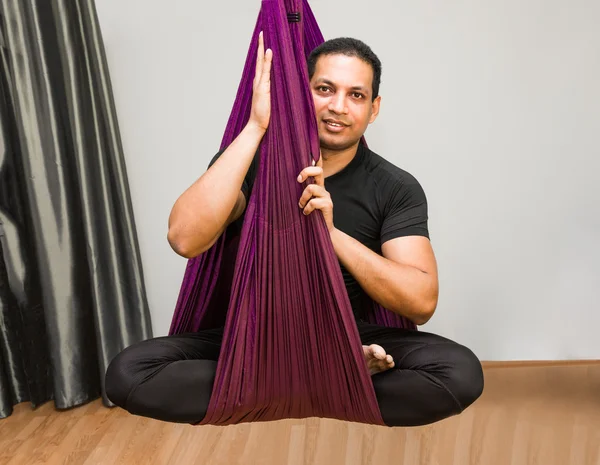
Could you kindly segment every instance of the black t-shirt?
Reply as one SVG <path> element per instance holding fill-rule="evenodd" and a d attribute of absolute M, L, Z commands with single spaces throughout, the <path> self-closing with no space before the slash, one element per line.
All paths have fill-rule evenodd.
<path fill-rule="evenodd" d="M 429 238 L 427 198 L 419 182 L 409 173 L 397 167 L 372 151 L 360 143 L 355 157 L 343 170 L 325 179 L 325 188 L 330 193 L 333 204 L 333 218 L 335 227 L 354 238 L 373 251 L 382 256 L 381 248 L 382 244 L 394 238 L 409 236 L 423 236 Z M 340 264 L 349 298 L 356 318 L 360 320 L 364 319 L 365 310 L 372 305 L 371 300 L 351 274 Z M 258 156 L 255 156 L 242 186 L 242 193 L 249 199 L 257 172 Z M 243 215 L 229 227 L 239 229 L 243 221 Z M 221 155 L 220 151 L 212 160 L 209 166 Z"/>

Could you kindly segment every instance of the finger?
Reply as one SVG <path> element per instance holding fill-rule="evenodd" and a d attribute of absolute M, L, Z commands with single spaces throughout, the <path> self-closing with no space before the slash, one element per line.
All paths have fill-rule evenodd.
<path fill-rule="evenodd" d="M 393 359 L 391 355 L 387 355 L 385 359 L 388 364 L 389 364 L 393 363 Z"/>
<path fill-rule="evenodd" d="M 304 208 L 309 201 L 313 198 L 329 197 L 329 195 L 324 189 L 319 186 L 315 184 L 311 184 L 305 188 L 302 195 L 299 200 L 299 207 Z"/>
<path fill-rule="evenodd" d="M 299 200 L 298 204 L 301 209 L 304 209 L 307 203 L 313 198 L 312 188 L 310 184 L 303 192 Z"/>
<path fill-rule="evenodd" d="M 255 75 L 255 82 L 257 82 L 261 76 L 263 71 L 264 51 L 264 47 L 263 32 L 261 31 L 259 35 L 259 42 L 257 51 L 257 55 Z"/>
<path fill-rule="evenodd" d="M 265 55 L 262 72 L 261 81 L 265 83 L 271 82 L 270 81 L 270 73 L 271 73 L 273 53 L 271 49 L 268 49 L 265 54 Z"/>
<path fill-rule="evenodd" d="M 330 199 L 326 198 L 314 198 L 308 202 L 303 210 L 304 215 L 309 215 L 315 210 L 322 210 L 331 207 L 332 203 Z"/>
<path fill-rule="evenodd" d="M 308 167 L 303 170 L 299 175 L 297 179 L 300 183 L 305 181 L 307 178 L 312 177 L 316 177 L 322 174 L 323 171 L 321 167 L 320 167 L 314 166 L 316 167 Z"/>
<path fill-rule="evenodd" d="M 321 174 L 317 176 L 315 176 L 315 181 L 318 185 L 323 186 L 324 186 L 324 177 L 322 168 L 323 166 L 323 161 L 321 153 L 319 159 L 317 162 L 317 167 L 321 168 Z"/>

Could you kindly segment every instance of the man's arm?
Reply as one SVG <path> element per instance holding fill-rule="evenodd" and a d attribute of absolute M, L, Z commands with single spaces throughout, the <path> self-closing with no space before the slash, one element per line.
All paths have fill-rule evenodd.
<path fill-rule="evenodd" d="M 343 265 L 354 277 L 368 295 L 387 309 L 406 317 L 416 324 L 421 325 L 427 322 L 433 314 L 437 305 L 439 288 L 436 260 L 429 239 L 425 237 L 417 236 L 400 237 L 385 242 L 382 246 L 383 257 L 377 254 L 352 237 L 333 227 L 330 233 L 336 254 Z"/>
<path fill-rule="evenodd" d="M 327 226 L 338 259 L 353 276 L 365 292 L 374 300 L 387 309 L 406 317 L 418 325 L 426 323 L 432 316 L 437 305 L 439 286 L 436 260 L 429 239 L 421 236 L 412 236 L 398 237 L 388 240 L 382 244 L 382 256 L 374 252 L 352 237 L 335 228 L 333 218 L 333 205 L 330 194 L 325 190 L 321 159 L 317 166 L 304 168 L 296 181 L 303 182 L 309 177 L 314 177 L 315 183 L 307 186 L 299 200 L 299 206 L 307 216 L 316 210 L 320 210 Z"/>
<path fill-rule="evenodd" d="M 228 225 L 240 217 L 246 206 L 246 200 L 241 190 L 242 183 L 262 138 L 263 132 L 252 126 L 247 126 L 236 139 L 221 155 L 209 169 L 177 199 L 172 209 L 169 219 L 168 241 L 175 252 L 187 258 L 192 258 L 209 249 L 220 236 Z"/>
<path fill-rule="evenodd" d="M 265 52 L 262 32 L 259 39 L 255 79 L 253 85 L 253 100 L 249 123 L 207 171 L 177 199 L 170 214 L 169 220 L 168 241 L 175 252 L 187 258 L 192 258 L 199 255 L 211 247 L 229 224 L 241 216 L 246 206 L 246 199 L 241 191 L 242 184 L 269 123 L 270 117 L 270 74 L 272 59 L 272 50 Z"/>

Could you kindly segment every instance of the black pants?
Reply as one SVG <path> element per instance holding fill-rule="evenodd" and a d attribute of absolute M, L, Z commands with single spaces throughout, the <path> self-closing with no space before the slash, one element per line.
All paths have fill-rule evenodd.
<path fill-rule="evenodd" d="M 395 368 L 371 377 L 383 419 L 387 426 L 413 426 L 431 423 L 460 413 L 481 395 L 483 388 L 483 375 L 480 362 L 469 349 L 445 338 L 430 333 L 383 327 L 359 322 L 358 327 L 363 345 L 378 344 L 394 357 Z M 205 417 L 213 385 L 223 332 L 222 329 L 180 335 L 160 337 L 140 342 L 125 349 L 111 362 L 106 375 L 106 392 L 112 402 L 134 414 L 174 422 L 197 423 Z"/>

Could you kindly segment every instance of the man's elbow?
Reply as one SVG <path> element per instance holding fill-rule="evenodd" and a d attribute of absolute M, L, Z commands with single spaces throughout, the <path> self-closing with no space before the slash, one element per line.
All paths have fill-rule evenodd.
<path fill-rule="evenodd" d="M 181 237 L 173 228 L 169 228 L 167 235 L 167 240 L 173 251 L 179 255 L 187 259 L 191 259 L 198 256 L 207 250 L 211 246 L 205 247 L 200 246 L 197 244 L 192 244 L 191 241 Z"/>
<path fill-rule="evenodd" d="M 167 239 L 169 244 L 172 250 L 177 254 L 184 258 L 190 259 L 195 257 L 194 255 L 189 247 L 187 247 L 185 243 L 176 239 L 172 237 L 170 233 L 167 233 Z"/>
<path fill-rule="evenodd" d="M 438 303 L 439 293 L 439 283 L 436 277 L 430 281 L 428 288 L 424 293 L 422 301 L 420 307 L 419 317 L 419 321 L 414 323 L 418 325 L 423 325 L 427 323 L 433 316 L 437 307 Z"/>
<path fill-rule="evenodd" d="M 423 311 L 417 315 L 413 318 L 413 322 L 418 326 L 424 325 L 429 322 L 429 321 L 432 317 L 434 313 L 434 311 Z"/>
<path fill-rule="evenodd" d="M 419 311 L 412 320 L 418 326 L 426 324 L 433 316 L 437 307 L 438 300 L 437 295 L 426 300 L 420 307 Z"/>

